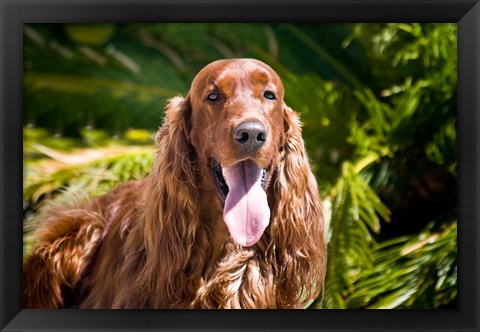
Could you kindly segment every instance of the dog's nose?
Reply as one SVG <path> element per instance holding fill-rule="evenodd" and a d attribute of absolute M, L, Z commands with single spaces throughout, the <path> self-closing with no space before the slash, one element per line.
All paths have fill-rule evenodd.
<path fill-rule="evenodd" d="M 240 123 L 234 130 L 233 136 L 236 143 L 247 148 L 251 148 L 255 149 L 260 147 L 266 142 L 267 138 L 267 134 L 266 130 L 264 126 L 261 122 L 257 121 L 249 121 Z"/>

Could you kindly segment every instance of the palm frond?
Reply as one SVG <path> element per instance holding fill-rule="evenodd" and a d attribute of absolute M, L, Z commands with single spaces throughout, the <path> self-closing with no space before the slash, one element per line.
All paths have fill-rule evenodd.
<path fill-rule="evenodd" d="M 352 308 L 360 307 L 389 309 L 396 308 L 438 308 L 451 302 L 456 296 L 457 267 L 456 263 L 457 243 L 457 224 L 455 219 L 448 226 L 436 231 L 428 228 L 418 235 L 399 238 L 380 244 L 374 251 L 375 258 L 370 268 L 363 269 L 354 281 L 355 291 L 347 300 L 347 307 Z"/>
<path fill-rule="evenodd" d="M 97 195 L 108 191 L 117 185 L 133 179 L 139 179 L 146 176 L 150 171 L 155 151 L 151 146 L 144 147 L 127 147 L 92 149 L 88 150 L 84 149 L 78 155 L 73 151 L 66 155 L 44 147 L 40 149 L 54 159 L 44 159 L 26 164 L 24 171 L 24 187 L 23 194 L 24 200 L 29 201 L 34 205 L 41 198 L 50 197 L 63 188 L 74 186 L 92 195 Z"/>
<path fill-rule="evenodd" d="M 378 233 L 380 229 L 380 216 L 385 220 L 389 220 L 389 211 L 370 187 L 361 174 L 372 163 L 378 158 L 361 159 L 356 165 L 347 162 L 343 164 L 341 176 L 332 190 L 330 198 L 332 203 L 331 216 L 329 223 L 329 239 L 325 294 L 325 299 L 322 305 L 326 308 L 346 308 L 348 304 L 346 300 L 351 292 L 355 291 L 354 283 L 356 275 L 366 267 L 372 267 L 374 257 L 372 251 L 377 245 L 371 233 Z"/>

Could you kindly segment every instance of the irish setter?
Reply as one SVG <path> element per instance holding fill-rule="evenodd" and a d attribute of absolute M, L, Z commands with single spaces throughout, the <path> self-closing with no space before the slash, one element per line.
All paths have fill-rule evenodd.
<path fill-rule="evenodd" d="M 326 257 L 322 208 L 315 178 L 311 171 L 303 143 L 298 115 L 284 103 L 284 88 L 278 75 L 267 64 L 251 59 L 217 60 L 203 68 L 194 79 L 187 98 L 172 98 L 166 108 L 164 122 L 156 137 L 158 151 L 151 174 L 143 180 L 123 184 L 113 191 L 76 208 L 62 208 L 51 211 L 37 233 L 38 242 L 24 263 L 24 308 L 300 308 L 319 296 L 323 288 Z"/>

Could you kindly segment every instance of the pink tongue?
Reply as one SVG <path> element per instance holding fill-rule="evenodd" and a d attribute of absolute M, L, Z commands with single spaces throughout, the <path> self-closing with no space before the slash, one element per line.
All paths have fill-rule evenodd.
<path fill-rule="evenodd" d="M 223 175 L 229 188 L 224 207 L 224 220 L 234 241 L 238 244 L 246 247 L 254 245 L 260 238 L 269 223 L 270 215 L 266 194 L 261 185 L 262 171 L 253 161 L 248 160 L 238 163 L 231 167 L 223 168 Z"/>

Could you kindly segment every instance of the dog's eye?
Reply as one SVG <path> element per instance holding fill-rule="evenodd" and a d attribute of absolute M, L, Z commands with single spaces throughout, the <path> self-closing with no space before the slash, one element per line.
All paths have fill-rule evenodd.
<path fill-rule="evenodd" d="M 208 101 L 215 102 L 219 100 L 220 100 L 220 94 L 215 92 L 208 94 L 207 99 Z"/>
<path fill-rule="evenodd" d="M 271 100 L 275 100 L 276 98 L 275 94 L 272 91 L 268 90 L 266 91 L 265 91 L 263 95 L 264 95 L 265 98 Z"/>

